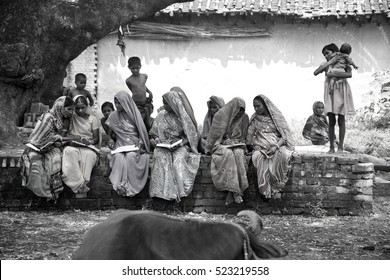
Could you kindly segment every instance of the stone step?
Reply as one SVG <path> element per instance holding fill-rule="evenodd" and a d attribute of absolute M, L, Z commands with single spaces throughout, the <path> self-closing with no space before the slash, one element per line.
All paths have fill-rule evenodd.
<path fill-rule="evenodd" d="M 389 187 L 390 189 L 390 181 L 384 178 L 377 176 L 376 175 L 374 182 L 374 183 L 376 186 L 380 186 Z"/>
<path fill-rule="evenodd" d="M 381 198 L 385 198 L 385 199 L 390 201 L 390 181 L 384 178 L 382 178 L 378 176 L 375 177 L 373 192 L 374 197 Z"/>

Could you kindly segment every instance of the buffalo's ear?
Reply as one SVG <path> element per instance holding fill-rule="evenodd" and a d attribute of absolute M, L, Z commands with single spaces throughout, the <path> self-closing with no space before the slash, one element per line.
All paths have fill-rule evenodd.
<path fill-rule="evenodd" d="M 287 255 L 288 255 L 288 251 L 276 245 L 262 241 L 259 241 L 255 243 L 257 244 L 251 244 L 255 259 L 262 259 L 279 258 L 283 257 Z"/>

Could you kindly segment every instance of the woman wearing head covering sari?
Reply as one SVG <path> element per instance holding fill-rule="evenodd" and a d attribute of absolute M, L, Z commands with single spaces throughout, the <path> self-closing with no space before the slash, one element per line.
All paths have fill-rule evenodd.
<path fill-rule="evenodd" d="M 288 179 L 287 174 L 290 168 L 290 161 L 293 150 L 293 144 L 289 128 L 284 117 L 277 107 L 264 95 L 257 95 L 253 101 L 255 112 L 251 118 L 247 138 L 247 142 L 253 150 L 252 161 L 257 171 L 258 187 L 261 194 L 268 199 L 282 188 Z"/>
<path fill-rule="evenodd" d="M 114 98 L 114 102 L 117 110 L 111 113 L 106 122 L 106 124 L 116 137 L 116 142 L 110 139 L 109 144 L 110 148 L 118 148 L 126 146 L 134 146 L 138 148 L 137 150 L 124 152 L 114 153 L 110 160 L 111 173 L 109 177 L 114 189 L 121 195 L 132 197 L 139 193 L 145 186 L 149 175 L 150 149 L 148 134 L 142 116 L 137 107 L 130 94 L 124 91 L 119 91 Z"/>
<path fill-rule="evenodd" d="M 328 132 L 328 123 L 326 118 L 323 114 L 324 110 L 324 103 L 320 101 L 316 101 L 313 105 L 313 114 L 307 120 L 303 129 L 302 135 L 306 139 L 310 140 L 313 145 L 325 145 L 329 141 Z"/>
<path fill-rule="evenodd" d="M 63 189 L 61 177 L 61 150 L 59 149 L 67 139 L 65 135 L 70 127 L 63 123 L 69 123 L 69 119 L 72 117 L 74 110 L 74 101 L 68 97 L 62 96 L 55 101 L 51 110 L 40 117 L 28 141 L 26 150 L 22 156 L 23 161 L 22 174 L 22 184 L 32 191 L 38 196 L 56 200 L 59 194 Z"/>
<path fill-rule="evenodd" d="M 164 110 L 161 110 L 157 116 L 150 131 L 150 136 L 158 143 L 170 143 L 182 140 L 180 144 L 170 149 L 157 146 L 154 151 L 153 162 L 149 191 L 151 197 L 156 197 L 168 200 L 173 200 L 180 201 L 182 197 L 186 197 L 191 193 L 200 162 L 200 155 L 197 150 L 198 142 L 198 133 L 194 121 L 193 111 L 187 106 L 185 106 L 182 95 L 175 91 L 171 91 L 163 95 Z"/>
<path fill-rule="evenodd" d="M 211 174 L 214 185 L 219 191 L 228 191 L 226 199 L 226 204 L 232 203 L 234 198 L 235 203 L 241 203 L 244 190 L 248 187 L 247 171 L 248 167 L 245 156 L 246 149 L 245 145 L 229 148 L 229 145 L 236 144 L 245 143 L 246 136 L 249 120 L 248 116 L 245 112 L 245 102 L 241 97 L 234 98 L 219 110 L 214 116 L 207 140 L 206 153 L 212 153 L 211 170 Z"/>
<path fill-rule="evenodd" d="M 62 175 L 62 179 L 65 184 L 72 189 L 73 192 L 82 196 L 86 196 L 86 193 L 90 190 L 87 184 L 90 180 L 91 172 L 97 161 L 98 157 L 95 151 L 88 147 L 76 146 L 68 146 L 63 150 Z M 67 136 L 86 145 L 97 145 L 99 142 L 99 121 L 95 116 L 87 113 L 88 107 L 88 102 L 85 96 L 81 95 L 74 96 L 75 106 L 75 113 L 72 118 L 69 132 Z"/>
<path fill-rule="evenodd" d="M 212 122 L 215 113 L 225 105 L 224 99 L 220 97 L 216 96 L 211 96 L 209 100 L 207 101 L 208 111 L 204 119 L 203 126 L 202 136 L 200 144 L 200 150 L 203 152 L 201 153 L 205 152 L 205 148 L 207 143 L 207 139 Z"/>

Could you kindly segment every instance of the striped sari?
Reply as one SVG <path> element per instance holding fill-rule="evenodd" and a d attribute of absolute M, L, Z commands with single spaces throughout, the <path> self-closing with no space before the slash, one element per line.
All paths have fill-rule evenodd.
<path fill-rule="evenodd" d="M 61 177 L 61 171 L 62 157 L 61 150 L 53 144 L 61 141 L 61 134 L 65 128 L 64 123 L 64 111 L 65 95 L 55 101 L 50 111 L 41 116 L 29 138 L 28 142 L 39 149 L 47 147 L 39 152 L 27 147 L 22 156 L 23 164 L 21 171 L 22 179 L 22 185 L 29 189 L 38 196 L 56 200 L 59 194 L 63 189 Z"/>

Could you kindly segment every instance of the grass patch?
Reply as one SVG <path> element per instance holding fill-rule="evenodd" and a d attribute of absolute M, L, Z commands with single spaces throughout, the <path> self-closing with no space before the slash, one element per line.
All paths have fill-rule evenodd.
<path fill-rule="evenodd" d="M 382 129 L 375 129 L 359 128 L 359 126 L 353 123 L 352 120 L 347 120 L 346 129 L 346 134 L 345 141 L 346 149 L 358 154 L 366 154 L 378 157 L 390 157 L 390 131 Z M 310 141 L 302 137 L 302 131 L 306 120 L 292 120 L 288 123 L 296 146 L 312 145 Z M 338 140 L 338 127 L 336 124 L 336 136 Z"/>

